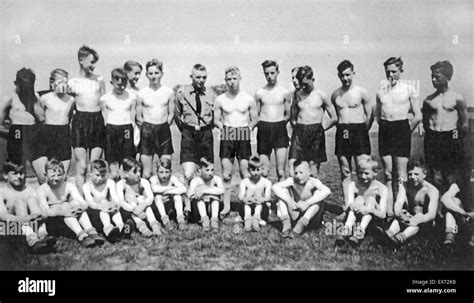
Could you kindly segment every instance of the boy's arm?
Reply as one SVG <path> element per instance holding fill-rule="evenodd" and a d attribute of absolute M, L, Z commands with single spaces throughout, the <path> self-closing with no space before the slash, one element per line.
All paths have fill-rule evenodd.
<path fill-rule="evenodd" d="M 252 96 L 252 99 L 250 103 L 249 110 L 250 122 L 249 127 L 251 131 L 257 126 L 258 122 L 258 113 L 257 104 L 254 98 Z"/>
<path fill-rule="evenodd" d="M 82 188 L 85 200 L 92 209 L 101 210 L 102 210 L 102 206 L 94 201 L 94 199 L 91 193 L 90 187 L 89 183 L 85 183 Z"/>
<path fill-rule="evenodd" d="M 396 198 L 396 202 L 394 204 L 394 213 L 396 217 L 399 217 L 402 211 L 404 205 L 407 200 L 406 191 L 406 190 L 402 184 L 399 185 L 399 190 Z"/>
<path fill-rule="evenodd" d="M 379 93 L 378 91 L 376 94 L 376 101 L 375 112 L 374 116 L 377 121 L 378 124 L 380 124 L 381 116 L 381 103 Z"/>
<path fill-rule="evenodd" d="M 138 95 L 137 94 L 136 111 L 136 124 L 139 126 L 141 126 L 143 122 L 143 99 Z"/>
<path fill-rule="evenodd" d="M 222 179 L 219 177 L 215 176 L 214 178 L 216 185 L 217 186 L 211 186 L 207 187 L 204 189 L 202 191 L 203 194 L 216 195 L 216 196 L 221 195 L 223 195 L 225 192 L 225 188 Z"/>
<path fill-rule="evenodd" d="M 366 124 L 367 130 L 370 130 L 371 127 L 373 122 L 373 112 L 372 105 L 369 94 L 368 94 L 367 90 L 363 89 L 362 88 L 361 94 L 361 98 L 364 111 L 366 118 Z"/>
<path fill-rule="evenodd" d="M 144 189 L 144 201 L 147 206 L 148 206 L 152 204 L 154 200 L 154 196 L 152 191 L 151 188 L 149 181 L 145 179 L 141 179 L 141 184 Z"/>
<path fill-rule="evenodd" d="M 284 119 L 286 122 L 290 121 L 291 115 L 291 105 L 292 105 L 291 101 L 292 101 L 290 92 L 288 90 L 285 94 L 284 99 L 284 104 L 285 108 L 284 115 Z"/>
<path fill-rule="evenodd" d="M 293 181 L 291 177 L 283 181 L 277 183 L 272 186 L 272 189 L 276 196 L 290 206 L 291 206 L 292 210 L 297 208 L 297 204 L 295 200 L 291 197 L 287 188 L 293 185 Z"/>
<path fill-rule="evenodd" d="M 9 213 L 4 202 L 4 198 L 1 192 L 0 193 L 0 220 L 3 221 L 19 222 L 22 221 L 20 217 Z"/>
<path fill-rule="evenodd" d="M 414 96 L 412 94 L 409 98 L 411 109 L 414 115 L 410 122 L 410 126 L 411 132 L 413 132 L 421 121 L 422 121 L 422 116 L 420 107 L 418 99 Z"/>
<path fill-rule="evenodd" d="M 460 95 L 458 95 L 456 99 L 456 109 L 458 113 L 458 128 L 463 132 L 465 132 L 469 130 L 469 125 L 467 117 L 467 107 L 465 99 Z"/>
<path fill-rule="evenodd" d="M 356 191 L 355 183 L 352 180 L 347 186 L 347 195 L 344 197 L 346 201 L 345 200 L 344 210 L 345 210 L 354 202 Z"/>
<path fill-rule="evenodd" d="M 310 181 L 316 188 L 316 191 L 314 192 L 312 197 L 303 202 L 304 204 L 302 205 L 309 207 L 315 204 L 320 202 L 326 198 L 331 194 L 331 190 L 318 179 L 314 178 L 311 178 Z"/>
<path fill-rule="evenodd" d="M 258 89 L 255 94 L 254 98 L 256 103 L 257 111 L 257 115 L 260 116 L 261 110 L 261 105 L 262 107 L 261 100 L 261 99 L 259 95 L 259 89 Z"/>
<path fill-rule="evenodd" d="M 106 100 L 102 97 L 100 97 L 99 101 L 99 105 L 101 109 L 101 111 L 104 121 L 105 125 L 107 125 L 108 110 L 107 107 Z"/>
<path fill-rule="evenodd" d="M 216 98 L 214 104 L 214 125 L 221 130 L 223 129 L 223 123 L 221 120 L 222 113 L 221 112 L 221 107 L 220 103 L 219 98 Z"/>
<path fill-rule="evenodd" d="M 419 224 L 431 221 L 435 219 L 438 207 L 439 195 L 439 191 L 432 185 L 431 184 L 428 188 L 428 193 L 429 201 L 428 210 L 426 214 L 418 214 L 413 217 L 410 223 L 413 225 L 419 225 Z"/>
<path fill-rule="evenodd" d="M 265 188 L 264 195 L 262 203 L 269 202 L 271 201 L 271 189 L 272 185 L 271 181 L 267 180 L 269 182 L 265 182 Z"/>
<path fill-rule="evenodd" d="M 38 196 L 39 206 L 42 212 L 43 217 L 52 217 L 59 216 L 63 215 L 63 211 L 62 204 L 58 204 L 51 206 L 48 203 L 48 199 L 46 194 L 43 188 L 40 187 L 37 191 Z"/>
<path fill-rule="evenodd" d="M 297 123 L 298 113 L 299 115 L 299 109 L 298 105 L 299 97 L 295 90 L 292 96 L 292 98 L 290 110 L 290 121 L 293 126 Z"/>
<path fill-rule="evenodd" d="M 104 78 L 101 76 L 99 76 L 98 79 L 99 84 L 100 88 L 100 96 L 103 96 L 106 92 L 106 87 Z"/>
<path fill-rule="evenodd" d="M 175 176 L 171 176 L 171 180 L 170 181 L 172 185 L 172 188 L 166 191 L 167 194 L 176 195 L 181 195 L 186 193 L 186 189 L 185 185 L 180 182 Z"/>
<path fill-rule="evenodd" d="M 0 137 L 7 138 L 8 138 L 8 129 L 6 129 L 3 125 L 3 124 L 8 113 L 11 107 L 12 99 L 13 98 L 9 95 L 4 97 L 4 98 L 0 104 Z"/>
<path fill-rule="evenodd" d="M 174 120 L 179 130 L 182 131 L 182 127 L 183 123 L 181 119 L 182 119 L 182 106 L 180 101 L 182 97 L 181 94 L 181 92 L 178 87 L 178 89 L 175 93 L 174 100 L 175 103 L 174 108 Z"/>
<path fill-rule="evenodd" d="M 245 195 L 246 193 L 246 179 L 242 179 L 244 180 L 241 180 L 239 189 L 239 193 L 238 197 L 239 201 L 246 203 L 248 202 Z"/>
<path fill-rule="evenodd" d="M 124 182 L 120 181 L 119 181 L 116 186 L 116 190 L 118 198 L 119 206 L 121 207 L 126 211 L 131 212 L 133 211 L 133 207 L 125 200 L 124 191 Z"/>
<path fill-rule="evenodd" d="M 107 179 L 107 186 L 110 194 L 110 198 L 111 202 L 115 203 L 118 207 L 119 205 L 119 200 L 118 195 L 116 189 L 116 184 L 113 180 L 109 179 L 108 181 Z"/>
<path fill-rule="evenodd" d="M 442 195 L 441 199 L 440 199 L 442 204 L 449 210 L 460 214 L 464 216 L 467 216 L 467 212 L 459 205 L 454 201 L 456 195 L 460 190 L 456 183 L 453 183 L 446 192 Z"/>
<path fill-rule="evenodd" d="M 45 101 L 43 97 L 39 97 L 37 94 L 37 102 L 34 103 L 34 112 L 39 122 L 44 122 L 45 120 L 45 109 L 46 111 Z"/>
<path fill-rule="evenodd" d="M 173 189 L 174 187 L 170 185 L 168 186 L 164 186 L 160 185 L 159 181 L 156 175 L 150 178 L 150 185 L 153 193 L 159 194 L 163 194 L 167 191 Z"/>
<path fill-rule="evenodd" d="M 77 187 L 72 183 L 68 183 L 69 191 L 70 194 L 72 199 L 75 200 L 79 202 L 82 209 L 85 210 L 87 209 L 89 205 L 88 204 L 84 199 L 84 198 L 80 193 Z"/>
<path fill-rule="evenodd" d="M 379 208 L 377 209 L 372 209 L 372 213 L 377 217 L 383 219 L 387 218 L 386 217 L 387 208 L 388 188 L 384 185 L 383 185 L 379 187 L 380 198 L 379 203 Z"/>
<path fill-rule="evenodd" d="M 327 131 L 337 123 L 337 115 L 334 107 L 332 103 L 328 97 L 325 93 L 322 92 L 319 94 L 323 102 L 324 107 L 329 117 L 330 118 L 329 123 L 324 129 L 324 131 Z"/>
<path fill-rule="evenodd" d="M 428 102 L 426 98 L 423 102 L 422 109 L 422 124 L 425 131 L 428 129 L 429 129 L 429 122 L 431 114 L 431 110 L 427 102 Z"/>
<path fill-rule="evenodd" d="M 33 189 L 31 189 L 31 194 L 27 201 L 27 205 L 29 212 L 29 216 L 31 220 L 34 220 L 39 218 L 42 216 L 42 212 L 39 205 L 39 201 L 38 196 L 35 190 Z"/>
<path fill-rule="evenodd" d="M 170 126 L 173 123 L 175 111 L 174 93 L 172 93 L 169 98 L 168 103 L 168 116 L 167 121 Z"/>

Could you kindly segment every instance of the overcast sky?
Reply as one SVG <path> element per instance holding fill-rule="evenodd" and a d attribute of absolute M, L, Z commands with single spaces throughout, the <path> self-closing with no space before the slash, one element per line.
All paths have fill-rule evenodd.
<path fill-rule="evenodd" d="M 222 84 L 226 65 L 237 65 L 242 69 L 243 88 L 252 94 L 265 83 L 260 64 L 266 59 L 275 59 L 281 63 L 280 84 L 289 86 L 291 68 L 298 65 L 310 65 L 315 69 L 317 86 L 329 93 L 340 85 L 336 75 L 336 65 L 344 59 L 350 59 L 356 66 L 356 81 L 374 94 L 384 76 L 382 62 L 390 56 L 403 56 L 405 63 L 404 78 L 420 82 L 421 97 L 432 91 L 429 66 L 439 60 L 451 60 L 456 68 L 451 86 L 466 97 L 469 104 L 474 106 L 474 42 L 473 35 L 474 1 L 359 1 L 222 1 L 215 0 L 201 1 L 133 1 L 129 0 L 103 1 L 34 1 L 0 0 L 1 53 L 0 68 L 0 94 L 10 91 L 16 71 L 24 66 L 32 68 L 38 76 L 37 90 L 47 88 L 49 71 L 57 67 L 65 68 L 73 75 L 77 74 L 77 49 L 84 43 L 99 51 L 100 58 L 96 70 L 109 81 L 111 68 L 122 66 L 127 59 L 134 59 L 143 63 L 155 57 L 164 62 L 164 84 L 171 86 L 178 83 L 188 83 L 191 65 L 200 62 L 208 67 L 208 84 Z M 142 87 L 148 83 L 143 73 L 139 83 Z"/>

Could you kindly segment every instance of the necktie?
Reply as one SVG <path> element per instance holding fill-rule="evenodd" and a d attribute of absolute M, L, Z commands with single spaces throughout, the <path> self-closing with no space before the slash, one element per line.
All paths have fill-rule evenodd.
<path fill-rule="evenodd" d="M 201 110 L 202 106 L 200 96 L 200 92 L 196 91 L 195 92 L 196 109 L 196 110 L 199 115 L 201 114 Z"/>

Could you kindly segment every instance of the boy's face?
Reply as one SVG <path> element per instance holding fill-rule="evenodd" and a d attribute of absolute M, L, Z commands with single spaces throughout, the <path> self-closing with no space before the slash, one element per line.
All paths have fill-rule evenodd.
<path fill-rule="evenodd" d="M 160 181 L 166 181 L 170 180 L 171 174 L 171 170 L 163 167 L 161 166 L 159 166 L 157 173 L 158 177 Z"/>
<path fill-rule="evenodd" d="M 107 179 L 106 176 L 106 172 L 104 171 L 102 172 L 97 169 L 94 168 L 91 173 L 91 180 L 94 185 L 100 185 L 105 183 Z"/>
<path fill-rule="evenodd" d="M 214 165 L 212 164 L 206 167 L 202 167 L 201 170 L 201 178 L 206 181 L 207 181 L 213 178 L 214 174 Z"/>
<path fill-rule="evenodd" d="M 127 74 L 128 80 L 131 86 L 135 88 L 136 84 L 139 80 L 142 70 L 137 66 L 132 66 L 132 68 Z"/>
<path fill-rule="evenodd" d="M 293 71 L 291 75 L 292 79 L 293 86 L 295 87 L 295 90 L 299 90 L 299 88 L 300 88 L 298 79 L 296 78 L 297 70 L 296 70 L 294 71 Z"/>
<path fill-rule="evenodd" d="M 110 83 L 112 84 L 114 92 L 118 93 L 120 94 L 124 92 L 128 79 L 127 77 L 124 77 L 118 74 L 114 74 L 112 77 L 112 81 Z"/>
<path fill-rule="evenodd" d="M 239 73 L 237 72 L 230 72 L 225 75 L 225 81 L 229 89 L 233 91 L 238 91 L 240 84 L 241 77 Z"/>
<path fill-rule="evenodd" d="M 370 183 L 374 178 L 376 174 L 375 173 L 372 168 L 367 167 L 365 168 L 360 168 L 359 171 L 358 176 L 359 180 L 366 184 Z"/>
<path fill-rule="evenodd" d="M 91 54 L 90 54 L 86 57 L 84 57 L 79 59 L 79 63 L 81 67 L 87 75 L 90 74 L 92 74 L 95 68 L 95 63 L 94 56 Z"/>
<path fill-rule="evenodd" d="M 426 176 L 425 172 L 422 168 L 418 167 L 414 167 L 412 170 L 408 171 L 408 181 L 413 185 L 416 187 L 421 185 L 424 180 Z"/>
<path fill-rule="evenodd" d="M 26 181 L 24 169 L 22 168 L 16 171 L 10 171 L 7 175 L 6 173 L 6 177 L 8 184 L 15 188 L 20 188 L 24 186 Z"/>
<path fill-rule="evenodd" d="M 433 71 L 431 75 L 432 84 L 434 87 L 435 88 L 443 87 L 447 85 L 449 81 L 446 76 L 445 76 L 441 73 L 439 69 L 437 69 Z"/>
<path fill-rule="evenodd" d="M 264 68 L 264 73 L 266 80 L 268 84 L 273 85 L 277 82 L 277 78 L 279 73 L 276 67 L 277 66 L 269 66 L 271 67 Z"/>
<path fill-rule="evenodd" d="M 131 168 L 125 175 L 125 178 L 131 183 L 138 183 L 140 180 L 141 175 L 141 171 L 140 167 L 133 167 L 135 168 Z"/>
<path fill-rule="evenodd" d="M 307 162 L 303 162 L 294 169 L 294 176 L 293 178 L 296 183 L 301 184 L 305 184 L 308 180 L 310 176 L 310 168 L 308 163 Z"/>
<path fill-rule="evenodd" d="M 64 171 L 60 169 L 48 169 L 46 172 L 46 176 L 48 184 L 51 186 L 55 187 L 57 186 L 63 181 L 64 177 Z"/>
<path fill-rule="evenodd" d="M 351 86 L 353 80 L 354 72 L 352 69 L 353 68 L 346 68 L 342 73 L 338 73 L 338 76 L 341 82 L 343 87 L 347 87 L 346 88 Z"/>
<path fill-rule="evenodd" d="M 149 79 L 150 84 L 159 84 L 163 75 L 162 71 L 157 68 L 159 67 L 155 66 L 150 66 L 148 69 L 146 74 L 148 79 Z"/>
<path fill-rule="evenodd" d="M 312 78 L 308 78 L 306 77 L 299 81 L 299 85 L 302 91 L 309 94 L 313 90 L 314 86 L 314 79 Z"/>
<path fill-rule="evenodd" d="M 65 75 L 56 74 L 54 79 L 55 80 L 51 82 L 51 86 L 54 92 L 59 93 L 59 94 L 67 92 L 68 84 L 68 77 L 64 76 Z"/>
<path fill-rule="evenodd" d="M 386 67 L 385 66 L 385 70 L 387 81 L 388 79 L 392 86 L 396 84 L 399 80 L 401 76 L 401 71 L 395 64 L 391 64 Z"/>
<path fill-rule="evenodd" d="M 206 80 L 207 80 L 207 71 L 205 70 L 200 70 L 192 69 L 191 78 L 192 80 L 192 84 L 195 88 L 202 89 L 204 88 Z"/>
<path fill-rule="evenodd" d="M 255 180 L 259 180 L 262 174 L 262 167 L 260 166 L 258 167 L 254 167 L 256 168 L 249 169 L 250 177 L 251 179 Z"/>

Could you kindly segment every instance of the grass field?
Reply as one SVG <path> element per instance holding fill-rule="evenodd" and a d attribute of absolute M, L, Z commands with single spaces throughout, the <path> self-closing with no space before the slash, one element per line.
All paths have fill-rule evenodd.
<path fill-rule="evenodd" d="M 334 237 L 325 235 L 325 227 L 317 229 L 313 227 L 299 238 L 294 240 L 280 239 L 279 234 L 282 225 L 277 222 L 267 225 L 258 233 L 235 233 L 235 220 L 236 212 L 232 212 L 230 217 L 223 220 L 219 234 L 201 232 L 201 226 L 193 224 L 185 231 L 176 230 L 161 238 L 146 239 L 134 232 L 132 239 L 113 244 L 107 243 L 99 248 L 88 249 L 83 247 L 75 240 L 62 238 L 58 241 L 57 252 L 42 256 L 30 255 L 22 244 L 15 240 L 0 247 L 0 269 L 15 270 L 449 270 L 473 270 L 472 248 L 466 245 L 460 244 L 448 251 L 442 247 L 444 227 L 440 225 L 426 235 L 417 237 L 403 247 L 396 249 L 379 245 L 373 238 L 370 231 L 361 246 L 357 248 L 345 247 L 337 251 L 334 246 Z M 323 164 L 320 179 L 331 188 L 332 194 L 327 200 L 329 206 L 323 218 L 325 222 L 332 222 L 342 201 L 342 194 L 339 182 L 339 168 L 334 153 L 334 132 L 327 134 L 327 148 L 328 162 Z M 179 133 L 174 126 L 172 130 L 175 150 L 174 165 L 178 167 Z M 414 154 L 422 154 L 421 138 L 414 134 L 412 148 Z M 377 146 L 376 133 L 371 133 L 372 151 L 377 154 Z M 233 184 L 233 201 L 236 200 L 236 186 L 239 180 L 236 173 Z M 459 236 L 459 242 L 467 237 L 465 230 Z M 275 182 L 275 171 L 270 178 Z"/>

